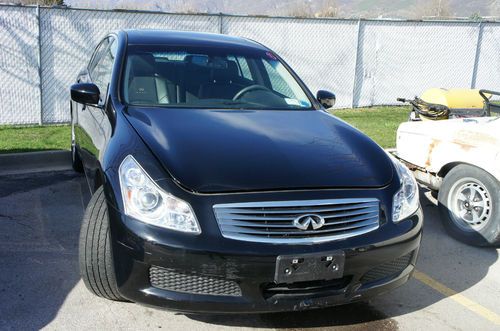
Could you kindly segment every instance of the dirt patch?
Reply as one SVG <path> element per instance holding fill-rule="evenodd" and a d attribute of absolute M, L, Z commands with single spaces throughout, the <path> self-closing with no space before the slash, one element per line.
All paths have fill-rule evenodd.
<path fill-rule="evenodd" d="M 432 154 L 437 145 L 438 145 L 439 141 L 434 139 L 433 139 L 430 145 L 429 144 L 429 149 L 427 154 L 427 158 L 425 162 L 425 166 L 426 168 L 430 166 L 431 164 L 432 158 Z"/>

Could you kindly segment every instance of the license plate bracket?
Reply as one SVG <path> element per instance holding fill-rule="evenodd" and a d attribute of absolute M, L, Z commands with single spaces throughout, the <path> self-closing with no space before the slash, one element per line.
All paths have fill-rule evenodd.
<path fill-rule="evenodd" d="M 344 273 L 345 253 L 342 251 L 334 251 L 328 252 L 307 254 L 285 255 L 281 255 L 277 257 L 274 282 L 278 284 L 283 283 L 289 283 L 319 280 L 326 280 L 342 278 Z"/>

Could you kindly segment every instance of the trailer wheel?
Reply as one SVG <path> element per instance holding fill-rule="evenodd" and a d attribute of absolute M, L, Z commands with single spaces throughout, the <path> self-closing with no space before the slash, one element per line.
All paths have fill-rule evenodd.
<path fill-rule="evenodd" d="M 481 246 L 500 245 L 500 183 L 493 176 L 481 169 L 470 165 L 459 165 L 454 168 L 445 176 L 438 195 L 438 204 L 443 224 L 447 231 L 455 238 L 471 245 Z"/>
<path fill-rule="evenodd" d="M 80 235 L 79 246 L 79 261 L 81 277 L 88 290 L 97 296 L 116 301 L 124 301 L 124 299 L 119 293 L 114 270 L 113 259 L 110 240 L 108 212 L 107 205 L 102 186 L 93 195 L 87 207 L 83 218 Z"/>

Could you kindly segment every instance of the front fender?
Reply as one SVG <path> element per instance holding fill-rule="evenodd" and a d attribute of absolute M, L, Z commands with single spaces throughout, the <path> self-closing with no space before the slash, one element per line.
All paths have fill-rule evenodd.
<path fill-rule="evenodd" d="M 119 167 L 124 158 L 128 155 L 132 155 L 141 165 L 152 179 L 156 181 L 164 179 L 168 177 L 167 173 L 136 131 L 128 121 L 121 110 L 116 111 L 115 129 L 108 142 L 106 150 L 102 153 L 100 163 L 102 171 L 101 179 L 108 202 L 111 206 L 121 210 L 122 205 L 119 177 Z"/>
<path fill-rule="evenodd" d="M 488 118 L 478 118 L 467 121 L 462 119 L 454 120 L 411 122 L 400 124 L 397 135 L 397 148 L 398 156 L 408 162 L 422 168 L 431 173 L 439 174 L 454 164 L 466 163 L 478 167 L 500 179 L 499 155 L 500 151 L 500 139 L 496 133 L 500 128 L 500 121 L 492 121 Z"/>

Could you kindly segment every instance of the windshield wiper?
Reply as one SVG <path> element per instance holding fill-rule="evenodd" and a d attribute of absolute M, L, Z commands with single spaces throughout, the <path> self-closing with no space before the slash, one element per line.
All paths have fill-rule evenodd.
<path fill-rule="evenodd" d="M 248 104 L 246 105 L 250 104 L 254 104 L 252 103 L 245 102 L 239 101 L 224 101 L 220 102 L 220 104 L 227 105 L 237 105 Z"/>

